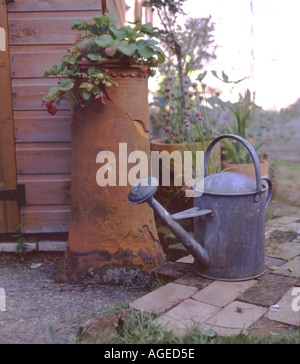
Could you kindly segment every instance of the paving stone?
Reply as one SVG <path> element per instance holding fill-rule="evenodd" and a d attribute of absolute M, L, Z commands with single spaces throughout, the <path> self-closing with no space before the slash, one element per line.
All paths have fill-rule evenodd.
<path fill-rule="evenodd" d="M 273 273 L 278 270 L 279 270 L 279 266 L 280 267 L 286 263 L 286 260 L 270 257 L 265 257 L 265 261 L 266 271 L 263 276 L 258 277 L 258 280 L 262 279 L 266 274 Z"/>
<path fill-rule="evenodd" d="M 40 240 L 38 243 L 38 250 L 41 251 L 63 252 L 66 251 L 67 247 L 67 241 L 58 241 L 44 240 Z"/>
<path fill-rule="evenodd" d="M 153 313 L 157 315 L 160 315 L 171 309 L 171 308 L 180 303 L 184 300 L 190 297 L 197 292 L 197 288 L 178 284 L 170 283 L 134 301 L 130 306 L 134 309 L 148 313 Z"/>
<path fill-rule="evenodd" d="M 207 325 L 206 323 L 206 327 L 203 329 L 210 329 L 214 331 L 215 331 L 218 336 L 225 337 L 236 336 L 242 333 L 247 333 L 246 331 L 242 329 L 226 328 L 220 327 L 216 327 L 212 325 Z"/>
<path fill-rule="evenodd" d="M 273 273 L 267 275 L 261 279 L 252 287 L 239 296 L 238 299 L 240 301 L 251 303 L 267 307 L 269 307 L 275 304 L 279 301 L 282 296 L 290 289 L 288 288 L 295 286 L 297 279 L 273 274 Z"/>
<path fill-rule="evenodd" d="M 188 330 L 192 328 L 196 325 L 200 325 L 219 310 L 219 308 L 200 302 L 191 299 L 187 299 L 180 304 L 164 314 L 155 320 L 156 324 L 163 326 L 166 330 L 171 331 L 178 335 L 185 334 Z"/>
<path fill-rule="evenodd" d="M 190 264 L 175 262 L 169 262 L 155 268 L 151 271 L 151 279 L 159 278 L 165 282 L 171 282 L 179 278 L 189 271 L 191 271 L 192 268 Z"/>
<path fill-rule="evenodd" d="M 266 315 L 268 319 L 299 327 L 300 327 L 300 311 L 293 309 L 293 301 L 297 309 L 299 305 L 299 300 L 296 302 L 297 298 L 300 294 L 299 287 L 297 292 L 292 292 L 298 288 L 292 287 L 287 293 L 277 304 L 281 311 L 273 311 L 269 310 Z"/>
<path fill-rule="evenodd" d="M 287 262 L 278 269 L 273 272 L 274 274 L 278 274 L 290 277 L 300 278 L 300 256 L 298 256 Z"/>
<path fill-rule="evenodd" d="M 282 259 L 275 258 L 266 256 L 265 259 L 265 264 L 266 268 L 274 267 L 278 267 L 277 268 L 281 266 L 286 263 L 286 261 Z"/>
<path fill-rule="evenodd" d="M 286 333 L 289 331 L 296 331 L 296 328 L 289 325 L 278 322 L 262 317 L 260 320 L 255 323 L 252 327 L 248 329 L 248 333 L 254 337 L 270 335 L 277 335 L 281 334 Z"/>
<path fill-rule="evenodd" d="M 300 234 L 300 223 L 296 222 L 293 223 L 285 225 L 278 230 L 282 231 L 287 231 L 295 233 Z"/>
<path fill-rule="evenodd" d="M 176 261 L 179 263 L 184 263 L 193 264 L 194 262 L 194 257 L 191 255 L 189 255 L 185 257 L 178 260 Z"/>
<path fill-rule="evenodd" d="M 281 244 L 270 242 L 266 244 L 265 251 L 265 255 L 270 257 L 274 257 L 280 259 L 284 259 L 288 260 L 300 254 L 300 246 L 298 243 L 292 242 L 283 243 Z"/>
<path fill-rule="evenodd" d="M 276 231 L 278 227 L 277 226 L 267 225 L 265 227 L 265 236 L 268 237 L 275 231 Z"/>
<path fill-rule="evenodd" d="M 249 281 L 234 282 L 230 282 L 216 281 L 207 286 L 191 297 L 200 302 L 206 303 L 215 306 L 220 307 L 224 307 L 237 298 L 242 293 L 257 283 L 257 280 L 247 280 Z"/>
<path fill-rule="evenodd" d="M 278 218 L 270 220 L 268 220 L 267 225 L 270 226 L 280 226 L 293 223 L 300 219 L 300 215 L 298 214 L 292 214 L 294 215 L 286 216 L 285 216 Z"/>
<path fill-rule="evenodd" d="M 289 242 L 296 238 L 298 235 L 298 233 L 294 231 L 290 230 L 286 230 L 284 228 L 276 230 L 270 234 L 266 241 L 266 244 L 273 243 L 280 244 Z"/>
<path fill-rule="evenodd" d="M 0 252 L 15 253 L 18 246 L 18 244 L 17 243 L 7 242 L 8 243 L 5 242 L 1 243 L 0 244 Z M 26 251 L 29 252 L 36 251 L 37 249 L 37 244 L 35 243 L 26 242 Z"/>
<path fill-rule="evenodd" d="M 175 281 L 175 283 L 183 284 L 186 285 L 196 287 L 199 289 L 206 287 L 209 284 L 213 282 L 213 281 L 207 278 L 202 277 L 195 273 L 195 272 L 192 271 L 187 273 L 180 278 Z"/>
<path fill-rule="evenodd" d="M 259 306 L 246 303 L 242 302 L 234 301 L 207 320 L 207 324 L 214 325 L 215 328 L 219 327 L 243 330 L 248 328 L 261 318 L 267 311 L 267 309 Z"/>

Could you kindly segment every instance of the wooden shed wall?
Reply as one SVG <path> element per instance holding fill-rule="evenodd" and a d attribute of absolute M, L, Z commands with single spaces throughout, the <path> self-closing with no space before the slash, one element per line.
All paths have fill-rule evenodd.
<path fill-rule="evenodd" d="M 15 2 L 7 5 L 7 15 L 12 97 L 12 103 L 14 126 L 17 183 L 26 185 L 26 206 L 22 207 L 20 213 L 21 226 L 23 233 L 61 232 L 68 232 L 70 209 L 70 159 L 71 153 L 70 138 L 70 107 L 68 103 L 64 102 L 60 104 L 58 113 L 54 116 L 49 115 L 41 103 L 41 92 L 46 93 L 49 87 L 56 84 L 56 79 L 42 79 L 44 70 L 56 63 L 75 40 L 76 34 L 71 28 L 70 21 L 77 19 L 91 21 L 91 18 L 101 12 L 101 0 L 30 0 L 15 0 Z M 124 1 L 120 0 L 110 0 L 106 2 L 108 10 L 123 23 L 125 15 Z M 0 206 L 0 222 L 1 220 L 1 204 Z M 6 230 L 2 227 L 2 232 Z"/>

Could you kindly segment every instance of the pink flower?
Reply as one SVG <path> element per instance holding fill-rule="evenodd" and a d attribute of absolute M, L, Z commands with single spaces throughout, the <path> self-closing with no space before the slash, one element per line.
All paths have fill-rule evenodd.
<path fill-rule="evenodd" d="M 167 82 L 170 83 L 172 83 L 174 81 L 174 77 L 172 76 L 168 76 L 167 78 Z"/>

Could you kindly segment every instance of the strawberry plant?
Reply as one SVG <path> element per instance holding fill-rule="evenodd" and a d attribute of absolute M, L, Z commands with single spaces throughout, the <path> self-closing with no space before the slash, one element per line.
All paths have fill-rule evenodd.
<path fill-rule="evenodd" d="M 50 88 L 42 100 L 49 113 L 53 115 L 57 112 L 56 106 L 64 99 L 75 105 L 82 107 L 87 106 L 90 101 L 94 99 L 98 100 L 105 104 L 107 98 L 106 89 L 118 85 L 111 78 L 107 70 L 101 67 L 101 61 L 116 59 L 125 64 L 141 64 L 140 72 L 151 76 L 155 76 L 155 69 L 158 65 L 163 63 L 165 59 L 164 53 L 158 45 L 157 41 L 150 37 L 153 32 L 151 23 L 144 24 L 138 23 L 133 27 L 129 26 L 124 26 L 120 28 L 116 27 L 116 21 L 111 14 L 106 13 L 102 15 L 93 18 L 93 23 L 91 24 L 81 20 L 76 20 L 72 22 L 72 30 L 81 32 L 77 37 L 73 47 L 67 50 L 67 53 L 58 63 L 46 70 L 43 76 L 45 78 L 52 76 L 58 77 L 58 85 Z M 84 72 L 80 69 L 80 62 L 87 61 L 93 65 Z"/>

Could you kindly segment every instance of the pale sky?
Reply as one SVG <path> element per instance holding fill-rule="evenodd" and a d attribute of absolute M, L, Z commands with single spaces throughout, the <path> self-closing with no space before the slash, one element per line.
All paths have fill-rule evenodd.
<path fill-rule="evenodd" d="M 212 19 L 216 24 L 215 39 L 218 46 L 216 61 L 207 67 L 211 69 L 223 70 L 230 75 L 237 75 L 236 79 L 249 76 L 251 80 L 241 83 L 256 92 L 256 102 L 265 108 L 274 108 L 279 109 L 295 102 L 300 96 L 299 86 L 300 82 L 300 73 L 299 69 L 300 61 L 299 39 L 300 31 L 300 0 L 294 0 L 187 0 L 185 7 L 186 12 L 192 17 L 204 17 L 212 14 Z"/>
<path fill-rule="evenodd" d="M 185 12 L 191 17 L 203 17 L 212 16 L 212 21 L 216 24 L 215 35 L 216 45 L 218 45 L 217 54 L 217 60 L 208 65 L 206 69 L 211 70 L 223 71 L 235 80 L 249 76 L 249 80 L 240 83 L 238 92 L 248 88 L 256 92 L 256 103 L 267 109 L 279 109 L 296 102 L 300 95 L 299 87 L 300 81 L 300 73 L 299 69 L 300 61 L 299 39 L 300 31 L 300 0 L 186 0 L 184 7 Z M 206 83 L 216 86 L 220 85 L 214 78 L 210 78 Z M 134 1 L 128 0 L 129 3 Z"/>

